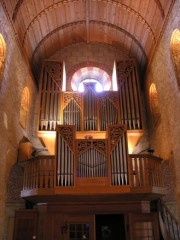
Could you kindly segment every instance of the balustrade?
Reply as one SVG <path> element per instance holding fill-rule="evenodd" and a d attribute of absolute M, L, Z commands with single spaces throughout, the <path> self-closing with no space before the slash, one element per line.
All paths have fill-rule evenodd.
<path fill-rule="evenodd" d="M 23 186 L 23 190 L 28 190 L 32 189 L 45 188 L 47 189 L 55 187 L 54 186 L 54 156 L 39 156 L 25 162 L 24 165 L 24 173 Z"/>
<path fill-rule="evenodd" d="M 91 162 L 95 164 L 93 169 L 90 162 L 88 165 L 89 169 L 87 168 L 85 171 L 85 166 L 82 166 L 83 163 L 81 158 L 75 159 L 75 165 L 78 166 L 76 174 L 74 171 L 74 167 L 71 171 L 71 176 L 67 174 L 67 180 L 65 176 L 68 171 L 68 164 L 65 174 L 61 177 L 62 182 L 60 179 L 59 171 L 54 171 L 57 169 L 57 165 L 55 168 L 55 156 L 39 156 L 29 160 L 24 163 L 24 171 L 23 190 L 40 189 L 51 189 L 57 187 L 69 187 L 73 182 L 72 186 L 76 188 L 76 179 L 81 177 L 90 179 L 105 178 L 103 177 L 114 179 L 116 175 L 117 181 L 119 180 L 120 184 L 115 184 L 111 181 L 109 181 L 110 187 L 119 186 L 119 187 L 127 185 L 127 179 L 129 179 L 129 185 L 131 188 L 144 187 L 164 187 L 163 180 L 163 176 L 161 166 L 161 159 L 155 156 L 142 154 L 143 155 L 129 155 L 128 161 L 128 165 L 129 169 L 127 172 L 117 173 L 115 176 L 114 169 L 110 164 L 105 164 L 104 160 L 101 159 L 101 163 L 99 166 L 97 163 L 97 170 L 100 172 L 96 172 L 95 162 Z M 58 185 L 57 183 L 55 183 L 55 179 L 59 179 Z M 97 183 L 95 180 L 93 185 L 97 187 Z M 97 151 L 95 155 L 99 156 Z M 106 170 L 105 168 L 110 168 Z M 124 170 L 128 168 L 124 168 Z M 121 191 L 121 189 L 118 190 Z"/>
<path fill-rule="evenodd" d="M 163 175 L 161 165 L 161 159 L 152 155 L 140 154 L 142 155 L 129 155 L 130 182 L 132 183 L 130 183 L 132 187 L 148 186 L 152 186 L 162 187 L 164 186 L 163 179 Z"/>

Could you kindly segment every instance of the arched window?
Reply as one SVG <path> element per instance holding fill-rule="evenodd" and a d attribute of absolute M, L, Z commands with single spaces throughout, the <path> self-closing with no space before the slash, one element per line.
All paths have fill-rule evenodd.
<path fill-rule="evenodd" d="M 25 129 L 27 124 L 28 111 L 29 107 L 29 91 L 27 87 L 25 87 L 23 91 L 21 100 L 20 115 L 20 122 L 21 126 Z"/>
<path fill-rule="evenodd" d="M 178 86 L 180 90 L 180 30 L 176 29 L 175 29 L 172 34 L 170 46 L 172 59 L 173 61 L 174 66 L 176 74 Z"/>
<path fill-rule="evenodd" d="M 150 100 L 150 108 L 153 120 L 153 124 L 155 127 L 158 123 L 160 119 L 160 113 L 159 109 L 158 96 L 156 86 L 154 83 L 152 83 L 149 90 Z"/>
<path fill-rule="evenodd" d="M 0 82 L 1 84 L 3 74 L 4 66 L 6 55 L 6 45 L 3 37 L 1 33 L 0 36 Z"/>
<path fill-rule="evenodd" d="M 97 67 L 83 67 L 74 73 L 71 80 L 71 86 L 73 91 L 76 91 L 83 92 L 86 87 L 87 84 L 90 84 L 94 86 L 94 90 L 97 92 L 104 91 L 109 91 L 111 87 L 111 82 L 112 82 L 111 78 L 107 72 Z"/>

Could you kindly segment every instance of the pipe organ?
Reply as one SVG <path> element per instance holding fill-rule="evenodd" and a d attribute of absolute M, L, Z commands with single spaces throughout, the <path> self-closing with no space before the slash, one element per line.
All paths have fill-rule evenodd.
<path fill-rule="evenodd" d="M 63 124 L 66 125 L 74 125 L 76 126 L 76 130 L 79 131 L 81 130 L 82 122 L 82 115 L 81 111 L 82 105 L 82 99 L 81 94 L 73 93 L 63 93 Z"/>
<path fill-rule="evenodd" d="M 133 60 L 126 61 L 121 61 L 117 63 L 117 75 L 118 91 L 111 91 L 97 92 L 95 89 L 96 82 L 90 81 L 84 82 L 84 92 L 62 92 L 62 80 L 63 64 L 56 61 L 49 61 L 45 62 L 42 73 L 40 97 L 39 126 L 39 131 L 56 131 L 56 148 L 55 152 L 56 160 L 56 186 L 74 186 L 76 178 L 82 179 L 85 178 L 105 178 L 110 177 L 112 186 L 129 185 L 128 172 L 128 145 L 127 141 L 126 130 L 141 130 L 142 127 L 139 84 L 136 67 Z M 98 132 L 103 132 L 107 135 L 100 136 L 105 139 L 99 139 Z M 76 132 L 83 135 L 77 138 Z M 96 134 L 96 139 L 93 139 L 93 134 Z"/>
<path fill-rule="evenodd" d="M 112 185 L 127 185 L 129 184 L 128 175 L 128 155 L 127 142 L 126 129 L 125 125 L 111 125 L 109 126 L 108 127 L 108 133 L 110 144 L 109 142 L 110 148 L 110 153 L 111 173 L 112 178 L 111 176 Z"/>
<path fill-rule="evenodd" d="M 75 139 L 75 126 L 59 125 L 57 126 L 56 147 L 56 180 L 57 186 L 74 186 L 76 178 L 107 178 L 111 179 L 111 185 L 116 186 L 129 185 L 128 172 L 128 153 L 127 146 L 126 129 L 125 125 L 108 125 L 107 138 L 105 139 L 93 139 L 89 137 L 86 139 Z"/>
<path fill-rule="evenodd" d="M 81 140 L 77 140 L 77 177 L 81 178 L 86 177 L 107 177 L 107 141 L 103 139 L 101 140 L 97 139 L 95 140 L 91 139 L 83 140 L 85 139 Z"/>
<path fill-rule="evenodd" d="M 91 88 L 91 84 L 88 84 L 87 91 L 85 91 L 84 98 L 84 108 L 83 106 L 84 114 L 84 131 L 96 131 L 98 130 L 97 119 L 97 98 L 95 92 L 94 93 L 92 86 Z"/>
<path fill-rule="evenodd" d="M 84 93 L 74 92 L 62 92 L 62 72 L 63 64 L 59 62 L 47 61 L 44 65 L 41 82 L 39 121 L 39 131 L 55 131 L 57 124 L 71 125 L 75 125 L 77 131 L 106 131 L 108 125 L 121 123 L 127 125 L 127 130 L 138 130 L 142 129 L 142 122 L 140 98 L 140 94 L 139 83 L 136 66 L 134 60 L 123 61 L 117 62 L 117 75 L 118 91 L 108 91 L 99 93 L 95 91 L 93 83 L 86 83 L 86 87 Z"/>
<path fill-rule="evenodd" d="M 70 126 L 62 126 L 64 127 L 57 126 L 57 133 L 56 142 L 57 140 L 56 147 L 57 145 L 56 152 L 56 185 L 59 186 L 73 186 L 74 184 L 74 137 L 75 139 L 74 132 L 74 127 Z"/>

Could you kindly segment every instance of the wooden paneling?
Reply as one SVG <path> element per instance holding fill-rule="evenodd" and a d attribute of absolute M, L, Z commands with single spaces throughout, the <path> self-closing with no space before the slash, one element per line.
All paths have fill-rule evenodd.
<path fill-rule="evenodd" d="M 133 1 L 128 0 L 120 1 L 97 0 L 91 1 L 76 0 L 64 1 L 58 1 L 48 0 L 44 1 L 34 0 L 29 1 L 25 0 L 19 0 L 15 1 L 11 0 L 2 1 L 7 10 L 10 18 L 16 30 L 20 40 L 24 45 L 24 49 L 28 49 L 29 60 L 35 61 L 33 52 L 42 57 L 38 57 L 39 64 L 34 64 L 34 70 L 39 71 L 38 65 L 41 64 L 45 57 L 47 58 L 56 51 L 59 50 L 55 46 L 52 53 L 52 45 L 59 46 L 59 49 L 68 44 L 77 43 L 83 39 L 87 42 L 96 41 L 102 43 L 108 43 L 123 49 L 122 42 L 127 44 L 125 49 L 128 55 L 135 57 L 141 70 L 146 65 L 147 61 L 139 51 L 145 52 L 148 59 L 152 55 L 159 37 L 163 28 L 168 12 L 173 4 L 174 0 L 149 0 L 143 1 L 139 0 Z M 49 38 L 53 33 L 58 36 L 59 34 L 57 29 L 64 26 L 61 39 L 58 37 L 53 39 L 51 44 L 49 44 Z M 77 25 L 76 33 L 79 37 L 77 38 L 73 37 L 75 33 L 71 31 L 67 33 L 66 29 L 70 30 L 69 28 L 69 24 Z M 46 56 L 42 55 L 41 47 L 37 48 L 38 44 L 42 45 L 43 44 L 46 50 Z M 78 27 L 82 24 L 79 23 L 83 21 L 85 24 L 85 31 Z M 112 30 L 117 33 L 112 35 Z M 97 23 L 91 27 L 92 23 Z M 117 36 L 121 34 L 121 38 Z"/>
<path fill-rule="evenodd" d="M 16 211 L 15 218 L 15 223 L 13 240 L 28 240 L 37 239 L 38 231 L 38 213 L 37 211 L 29 210 L 23 210 L 21 211 Z"/>

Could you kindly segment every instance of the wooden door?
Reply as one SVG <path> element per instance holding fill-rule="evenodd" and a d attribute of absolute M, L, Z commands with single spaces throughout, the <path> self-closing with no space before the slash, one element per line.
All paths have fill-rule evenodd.
<path fill-rule="evenodd" d="M 75 216 L 70 215 L 72 216 L 65 216 L 64 220 L 64 224 L 62 228 L 63 239 L 66 240 L 94 240 L 94 217 L 89 215 L 90 216 L 83 215 L 85 216 L 80 215 L 82 216 L 74 215 Z"/>
<path fill-rule="evenodd" d="M 15 218 L 14 233 L 13 240 L 31 240 L 35 239 L 35 240 L 39 239 L 37 237 L 37 211 L 27 210 L 19 210 L 21 211 L 16 211 Z"/>
<path fill-rule="evenodd" d="M 145 213 L 143 214 L 131 214 L 130 217 L 129 227 L 130 233 L 130 239 L 133 240 L 139 240 L 143 239 L 152 240 L 160 240 L 159 229 L 158 217 L 156 213 Z"/>

